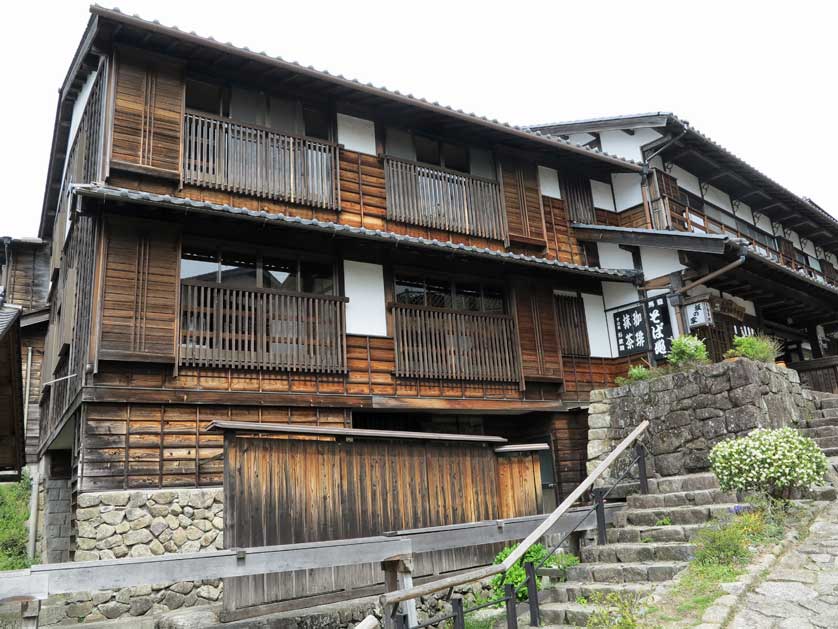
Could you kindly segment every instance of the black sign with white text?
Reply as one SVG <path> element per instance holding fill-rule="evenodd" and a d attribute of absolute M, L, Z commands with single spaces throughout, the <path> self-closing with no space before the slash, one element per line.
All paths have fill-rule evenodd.
<path fill-rule="evenodd" d="M 672 330 L 667 301 L 664 296 L 659 296 L 626 309 L 618 311 L 613 314 L 619 357 L 651 351 L 657 360 L 665 359 L 671 348 Z"/>

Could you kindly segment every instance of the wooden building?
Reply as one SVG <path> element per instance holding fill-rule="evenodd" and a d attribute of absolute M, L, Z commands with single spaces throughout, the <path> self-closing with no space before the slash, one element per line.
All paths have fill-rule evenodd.
<path fill-rule="evenodd" d="M 702 206 L 666 164 L 703 151 L 665 122 L 669 135 L 638 127 L 618 131 L 640 143 L 637 154 L 612 155 L 592 128 L 526 130 L 95 6 L 60 93 L 38 242 L 7 242 L 4 276 L 11 302 L 21 305 L 26 385 L 27 419 L 38 418 L 38 430 L 27 430 L 27 456 L 65 478 L 73 515 L 83 495 L 112 491 L 231 487 L 230 464 L 250 438 L 263 466 L 291 460 L 288 448 L 308 452 L 306 472 L 316 474 L 339 455 L 328 450 L 354 432 L 391 443 L 393 458 L 426 457 L 431 447 L 413 435 L 444 435 L 440 461 L 466 443 L 477 443 L 468 483 L 452 471 L 448 491 L 500 491 L 480 509 L 428 516 L 426 504 L 414 520 L 361 526 L 353 534 L 550 509 L 586 475 L 589 391 L 610 386 L 632 363 L 664 360 L 673 337 L 691 330 L 688 307 L 707 302 L 715 324 L 701 329 L 718 355 L 736 334 L 760 328 L 787 334 L 790 356 L 814 357 L 838 304 L 831 235 L 838 227 L 828 214 L 783 194 L 730 158 L 708 157 L 720 170 L 701 172 Z M 813 276 L 810 254 L 770 249 L 754 228 L 758 215 L 769 216 L 773 231 L 789 215 L 823 253 Z M 731 198 L 749 198 L 752 222 L 730 231 L 730 216 L 711 229 L 713 186 L 749 182 Z M 530 451 L 539 460 L 507 468 L 487 449 L 494 438 L 510 444 L 548 444 Z M 226 514 L 227 544 L 255 543 L 257 534 Z M 383 477 L 396 492 L 410 492 L 409 479 Z M 358 461 L 377 447 L 351 438 Z M 240 503 L 262 508 L 268 486 Z M 323 535 L 340 535 L 324 515 Z M 256 602 L 276 600 L 273 594 L 254 592 Z M 254 490 L 254 475 L 234 479 Z M 287 540 L 279 529 L 261 541 Z M 286 436 L 302 426 L 306 439 Z M 764 268 L 785 270 L 766 279 Z M 538 487 L 528 486 L 537 468 Z"/>

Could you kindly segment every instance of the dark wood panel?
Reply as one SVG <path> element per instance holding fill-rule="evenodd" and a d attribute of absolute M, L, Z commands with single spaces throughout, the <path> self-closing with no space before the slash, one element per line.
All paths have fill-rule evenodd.
<path fill-rule="evenodd" d="M 525 243 L 543 247 L 546 243 L 546 232 L 542 202 L 536 167 L 511 158 L 501 158 L 501 175 L 509 236 L 511 240 L 520 239 Z"/>
<path fill-rule="evenodd" d="M 519 334 L 522 368 L 524 379 L 561 379 L 563 373 L 561 350 L 552 288 L 548 283 L 519 279 L 515 283 L 515 295 L 518 330 Z"/>

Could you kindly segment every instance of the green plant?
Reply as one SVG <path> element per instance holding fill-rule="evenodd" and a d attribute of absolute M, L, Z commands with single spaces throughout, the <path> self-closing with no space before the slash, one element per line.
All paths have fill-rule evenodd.
<path fill-rule="evenodd" d="M 667 516 L 661 518 L 656 521 L 655 526 L 671 526 L 672 522 L 671 517 Z"/>
<path fill-rule="evenodd" d="M 19 482 L 0 484 L 0 570 L 10 570 L 26 568 L 30 565 L 26 547 L 28 536 L 27 524 L 30 490 L 30 480 L 25 474 Z"/>
<path fill-rule="evenodd" d="M 740 525 L 724 521 L 699 530 L 694 540 L 696 546 L 695 557 L 695 563 L 701 565 L 735 565 L 745 561 L 751 556 L 748 547 L 749 540 Z"/>
<path fill-rule="evenodd" d="M 636 594 L 629 594 L 614 592 L 606 594 L 598 592 L 591 596 L 590 603 L 596 606 L 589 616 L 586 626 L 590 629 L 637 629 L 640 625 L 639 615 L 641 608 L 639 604 L 641 598 Z"/>
<path fill-rule="evenodd" d="M 669 365 L 676 369 L 683 369 L 705 364 L 709 362 L 709 356 L 704 342 L 700 339 L 692 335 L 683 335 L 673 340 L 670 353 L 667 357 Z"/>
<path fill-rule="evenodd" d="M 501 597 L 504 593 L 504 586 L 509 582 L 516 588 L 518 600 L 527 600 L 526 588 L 517 589 L 526 580 L 524 564 L 531 562 L 537 566 L 548 555 L 548 551 L 542 544 L 534 544 L 509 570 L 504 573 L 494 576 L 490 583 L 494 597 Z M 558 568 L 564 576 L 559 577 L 560 581 L 566 579 L 566 572 L 568 568 L 579 563 L 578 557 L 569 553 L 558 552 L 554 554 L 544 563 L 544 567 Z M 498 564 L 505 560 L 518 545 L 514 545 L 505 548 L 498 553 L 494 559 L 493 563 Z M 538 589 L 542 588 L 540 577 L 537 584 Z"/>
<path fill-rule="evenodd" d="M 791 488 L 805 488 L 823 481 L 827 468 L 827 459 L 817 444 L 810 438 L 801 435 L 795 430 L 789 427 L 778 429 L 756 429 L 747 436 L 723 441 L 714 446 L 709 455 L 709 461 L 722 489 L 726 491 L 740 490 L 762 492 L 775 497 L 786 497 Z"/>
<path fill-rule="evenodd" d="M 766 336 L 736 336 L 733 340 L 733 347 L 725 353 L 725 357 L 731 358 L 742 357 L 760 362 L 773 363 L 777 355 L 781 353 L 782 349 L 782 345 L 774 338 Z"/>
<path fill-rule="evenodd" d="M 645 536 L 647 537 L 642 537 L 640 541 L 645 544 L 652 543 L 654 542 L 654 539 L 651 537 Z"/>
<path fill-rule="evenodd" d="M 587 605 L 589 601 L 586 597 L 582 596 L 578 596 L 575 602 L 580 605 Z"/>

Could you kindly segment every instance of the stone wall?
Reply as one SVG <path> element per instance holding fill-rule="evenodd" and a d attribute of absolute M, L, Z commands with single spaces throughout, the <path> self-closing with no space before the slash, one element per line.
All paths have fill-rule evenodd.
<path fill-rule="evenodd" d="M 43 481 L 43 496 L 39 496 L 39 501 L 43 506 L 43 512 L 39 516 L 43 534 L 40 546 L 40 556 L 45 563 L 57 563 L 70 561 L 71 521 L 71 492 L 70 481 L 66 479 L 52 479 L 48 478 Z"/>
<path fill-rule="evenodd" d="M 217 550 L 223 548 L 223 490 L 219 488 L 202 489 L 110 492 L 80 494 L 77 499 L 75 552 L 73 557 L 77 562 Z M 42 607 L 40 625 L 65 624 L 70 621 L 89 622 L 131 616 L 157 615 L 171 610 L 219 601 L 223 585 L 218 579 L 199 582 L 185 582 L 139 586 L 110 591 L 80 593 L 52 598 Z"/>
<path fill-rule="evenodd" d="M 648 452 L 647 463 L 649 473 L 666 476 L 699 472 L 708 470 L 708 453 L 714 444 L 724 439 L 745 434 L 758 427 L 774 428 L 796 424 L 811 417 L 816 407 L 815 395 L 801 387 L 797 372 L 773 365 L 757 363 L 744 358 L 700 367 L 692 371 L 665 376 L 616 388 L 592 391 L 589 413 L 588 472 L 592 470 L 605 456 L 643 420 L 651 421 L 645 439 Z M 614 465 L 609 475 L 612 480 L 624 470 L 620 465 Z"/>

